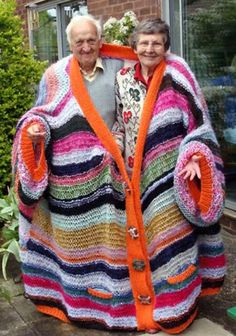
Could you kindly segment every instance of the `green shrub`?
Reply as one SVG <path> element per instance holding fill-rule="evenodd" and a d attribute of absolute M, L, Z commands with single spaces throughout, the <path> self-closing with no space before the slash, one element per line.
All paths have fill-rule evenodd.
<path fill-rule="evenodd" d="M 15 15 L 16 4 L 14 0 L 0 0 L 0 76 L 1 80 L 0 101 L 0 159 L 0 197 L 7 192 L 7 187 L 10 183 L 11 179 L 11 151 L 13 138 L 17 121 L 21 115 L 31 107 L 35 99 L 36 86 L 39 81 L 46 64 L 45 62 L 35 61 L 33 53 L 27 46 L 24 41 L 24 37 L 21 19 Z"/>
<path fill-rule="evenodd" d="M 8 189 L 8 195 L 3 198 L 0 198 L 0 222 L 4 223 L 2 230 L 1 228 L 0 251 L 0 255 L 2 258 L 2 273 L 5 280 L 7 279 L 6 268 L 7 270 L 7 265 L 10 255 L 14 255 L 15 259 L 20 263 L 20 252 L 18 240 L 19 240 L 19 235 L 18 231 L 19 225 L 19 212 L 17 200 L 13 188 Z"/>

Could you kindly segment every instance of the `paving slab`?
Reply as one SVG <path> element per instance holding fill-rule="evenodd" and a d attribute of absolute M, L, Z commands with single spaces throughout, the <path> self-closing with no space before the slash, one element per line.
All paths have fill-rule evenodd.
<path fill-rule="evenodd" d="M 26 326 L 26 325 L 19 315 L 12 307 L 7 301 L 1 300 L 0 301 L 0 335 L 6 335 L 4 334 L 7 330 L 10 332 L 19 326 L 20 327 Z"/>
<path fill-rule="evenodd" d="M 215 323 L 205 318 L 200 318 L 202 319 L 195 320 L 195 321 L 187 330 L 182 333 L 181 332 L 181 336 L 235 336 L 223 328 L 222 326 Z M 166 336 L 167 334 L 163 332 L 160 332 L 156 334 L 159 336 Z M 150 334 L 142 334 L 142 336 L 150 336 Z"/>

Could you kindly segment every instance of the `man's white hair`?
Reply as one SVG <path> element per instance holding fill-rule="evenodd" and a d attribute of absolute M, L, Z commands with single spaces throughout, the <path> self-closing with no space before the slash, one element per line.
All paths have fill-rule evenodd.
<path fill-rule="evenodd" d="M 67 40 L 70 46 L 71 42 L 71 33 L 72 29 L 74 26 L 82 24 L 84 21 L 89 22 L 90 22 L 96 27 L 97 33 L 99 40 L 102 36 L 102 27 L 100 21 L 95 19 L 93 16 L 88 14 L 89 15 L 82 15 L 84 16 L 78 15 L 74 16 L 69 23 L 66 28 L 66 29 Z"/>

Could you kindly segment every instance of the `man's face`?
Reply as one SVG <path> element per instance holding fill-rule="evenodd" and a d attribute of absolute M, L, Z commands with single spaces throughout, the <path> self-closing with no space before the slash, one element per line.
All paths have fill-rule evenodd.
<path fill-rule="evenodd" d="M 98 38 L 97 31 L 96 27 L 92 23 L 87 21 L 84 21 L 79 24 L 74 26 L 71 31 L 71 37 L 70 35 L 71 40 L 70 49 L 77 59 L 82 69 L 86 71 L 92 71 L 95 65 L 97 58 L 99 54 L 99 50 L 102 44 L 101 39 Z"/>
<path fill-rule="evenodd" d="M 163 34 L 139 34 L 136 48 L 135 52 L 137 55 L 142 66 L 143 67 L 153 70 L 161 61 L 165 55 L 164 38 Z"/>

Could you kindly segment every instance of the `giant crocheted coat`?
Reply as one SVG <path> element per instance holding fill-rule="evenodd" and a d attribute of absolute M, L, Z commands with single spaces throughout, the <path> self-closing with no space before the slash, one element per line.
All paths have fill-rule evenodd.
<path fill-rule="evenodd" d="M 171 54 L 158 67 L 154 74 L 144 105 L 137 141 L 132 178 L 128 177 L 120 150 L 110 132 L 94 107 L 83 82 L 76 59 L 71 56 L 61 60 L 47 69 L 41 81 L 38 103 L 20 119 L 18 124 L 13 149 L 13 167 L 16 188 L 19 198 L 20 220 L 20 238 L 23 279 L 26 293 L 41 312 L 55 316 L 65 321 L 75 321 L 84 326 L 101 327 L 110 329 L 143 330 L 150 328 L 162 329 L 171 334 L 180 333 L 196 318 L 199 296 L 217 293 L 222 285 L 225 272 L 225 259 L 218 221 L 222 212 L 224 198 L 222 165 L 218 145 L 209 121 L 207 109 L 195 78 L 184 60 Z M 201 155 L 200 165 L 202 173 L 201 183 L 187 182 L 177 174 L 195 152 Z M 27 126 L 39 121 L 46 131 L 46 140 L 40 144 L 40 148 L 34 148 L 26 133 Z M 104 54 L 114 57 L 116 52 L 108 53 L 104 48 Z M 120 56 L 124 49 L 117 47 Z"/>

